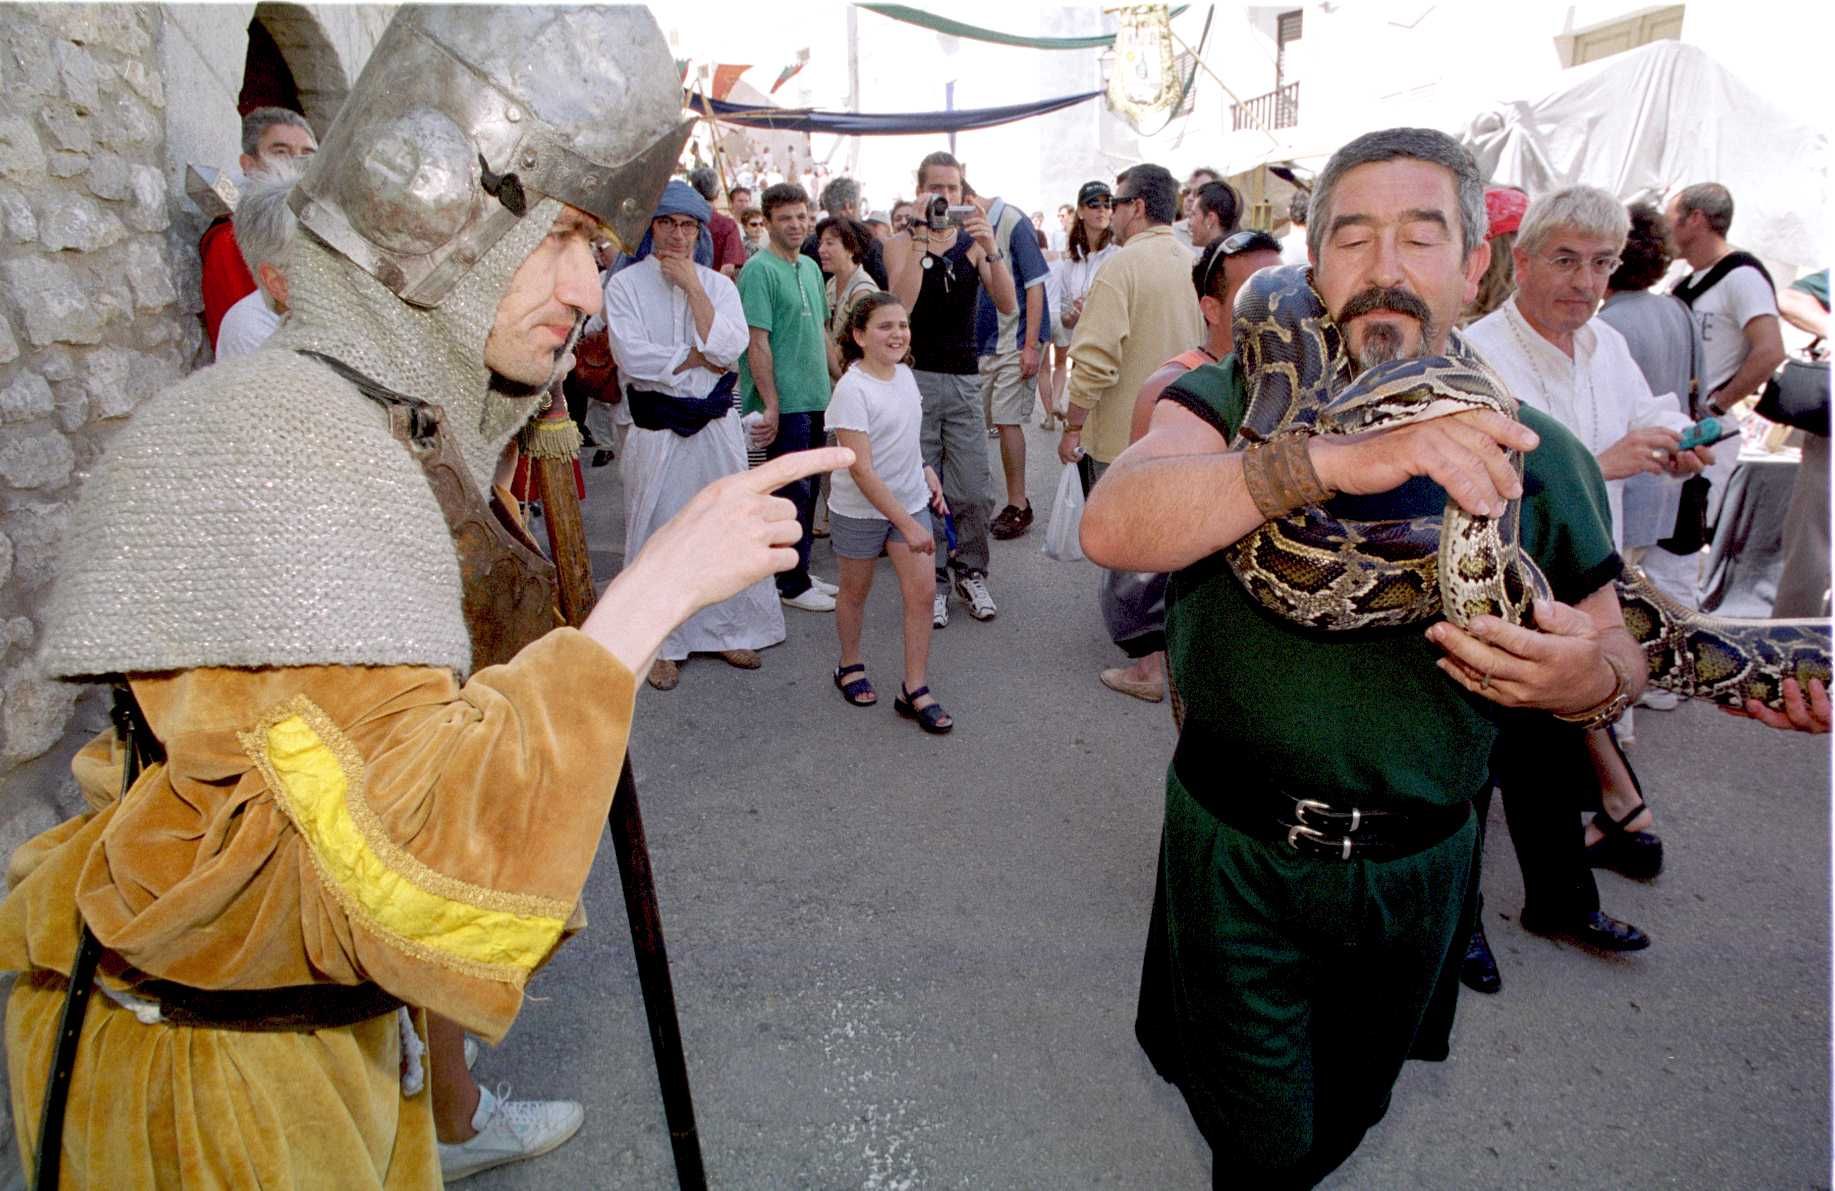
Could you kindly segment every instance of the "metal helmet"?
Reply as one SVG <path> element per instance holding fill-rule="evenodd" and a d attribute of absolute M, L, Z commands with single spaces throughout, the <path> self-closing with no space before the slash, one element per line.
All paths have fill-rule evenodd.
<path fill-rule="evenodd" d="M 302 225 L 410 304 L 431 308 L 542 196 L 560 199 L 609 225 L 627 245 L 637 243 L 685 142 L 693 119 L 683 120 L 678 71 L 655 19 L 644 7 L 403 6 L 389 24 L 290 201 Z"/>

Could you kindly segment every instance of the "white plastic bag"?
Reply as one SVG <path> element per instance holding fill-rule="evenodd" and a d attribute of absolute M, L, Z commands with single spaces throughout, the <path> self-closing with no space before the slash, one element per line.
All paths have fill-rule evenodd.
<path fill-rule="evenodd" d="M 1079 543 L 1080 524 L 1084 506 L 1084 495 L 1078 465 L 1074 462 L 1064 466 L 1053 504 L 1042 550 L 1049 557 L 1059 561 L 1077 561 L 1085 558 Z"/>

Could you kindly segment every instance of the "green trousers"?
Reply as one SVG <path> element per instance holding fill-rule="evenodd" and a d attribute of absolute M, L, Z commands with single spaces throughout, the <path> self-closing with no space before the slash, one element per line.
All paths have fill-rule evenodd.
<path fill-rule="evenodd" d="M 1417 854 L 1384 863 L 1305 858 L 1285 844 L 1259 841 L 1220 822 L 1193 799 L 1169 772 L 1160 866 L 1143 974 L 1136 1035 L 1161 1075 L 1179 1086 L 1213 1151 L 1217 1186 L 1310 1187 L 1343 1162 L 1387 1109 L 1392 1086 L 1411 1050 L 1455 944 L 1463 942 L 1462 913 L 1475 855 L 1476 827 L 1470 819 L 1448 839 Z"/>

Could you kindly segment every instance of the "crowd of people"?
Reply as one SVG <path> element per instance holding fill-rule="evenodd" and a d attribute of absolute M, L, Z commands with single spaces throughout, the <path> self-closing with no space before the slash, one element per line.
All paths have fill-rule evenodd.
<path fill-rule="evenodd" d="M 1732 247 L 1733 196 L 1712 181 L 1681 187 L 1662 210 L 1583 185 L 1532 195 L 1486 183 L 1457 141 L 1424 129 L 1374 131 L 1342 147 L 1294 202 L 1287 236 L 1245 226 L 1244 196 L 1213 169 L 1179 178 L 1152 162 L 1084 183 L 1056 219 L 976 190 L 962 161 L 940 149 L 914 163 L 914 199 L 867 211 L 854 178 L 822 178 L 819 192 L 751 164 L 733 176 L 696 159 L 666 181 L 653 165 L 674 121 L 579 137 L 618 185 L 533 163 L 515 185 L 466 159 L 431 205 L 467 212 L 432 254 L 404 252 L 391 219 L 418 218 L 348 130 L 402 102 L 364 75 L 322 149 L 297 114 L 262 108 L 243 120 L 244 198 L 201 243 L 206 326 L 221 360 L 149 405 L 118 438 L 79 506 L 50 619 L 52 673 L 124 676 L 124 721 L 151 764 L 137 781 L 114 737 L 98 738 L 76 764 L 94 807 L 15 856 L 0 950 L 19 972 L 7 1023 L 16 1107 L 68 1094 L 70 1128 L 49 1158 L 74 1175 L 156 1183 L 180 1168 L 239 1183 L 301 1177 L 355 1186 L 447 1181 L 551 1149 L 580 1127 L 580 1105 L 494 1096 L 467 1075 L 476 1036 L 502 1038 L 530 974 L 564 938 L 594 851 L 639 683 L 671 690 L 693 654 L 749 671 L 810 616 L 835 616 L 834 687 L 852 709 L 878 704 L 862 612 L 883 555 L 901 596 L 898 713 L 934 736 L 953 730 L 928 665 L 934 631 L 997 618 L 993 544 L 1030 533 L 1026 427 L 1036 415 L 1087 497 L 1081 541 L 1103 572 L 1092 616 L 1127 660 L 1095 676 L 1120 696 L 1175 703 L 1179 723 L 1135 1029 L 1216 1152 L 1218 1185 L 1310 1186 L 1343 1162 L 1383 1114 L 1403 1061 L 1447 1055 L 1455 979 L 1494 992 L 1502 980 L 1483 936 L 1478 856 L 1494 787 L 1524 873 L 1524 927 L 1616 952 L 1649 946 L 1645 933 L 1602 912 L 1593 868 L 1648 880 L 1663 866 L 1652 809 L 1627 755 L 1630 704 L 1659 708 L 1612 584 L 1629 559 L 1694 603 L 1702 492 L 1736 452 L 1700 428 L 1736 425 L 1784 358 L 1781 317 L 1821 338 L 1828 328 L 1827 272 L 1778 290 L 1760 261 Z M 1521 501 L 1523 543 L 1553 591 L 1529 625 L 1432 623 L 1423 633 L 1326 636 L 1262 613 L 1222 554 L 1271 519 L 1344 497 L 1375 517 L 1435 512 L 1449 496 L 1478 516 Z M 1236 294 L 1258 271 L 1302 263 L 1358 371 L 1410 356 L 1477 355 L 1521 403 L 1371 434 L 1237 441 L 1256 381 L 1233 341 Z M 626 563 L 580 629 L 553 629 L 547 601 L 517 640 L 479 621 L 493 575 L 547 583 L 534 552 L 504 543 L 478 567 L 476 525 L 514 538 L 515 433 L 592 359 L 623 484 Z M 478 17 L 429 7 L 396 16 L 426 103 L 490 144 L 485 89 L 579 100 L 623 69 L 577 78 L 454 59 Z M 149 1076 L 135 1103 L 172 1135 L 110 1129 L 111 1084 L 83 1068 L 66 1094 L 45 1074 L 80 955 L 100 951 L 103 993 L 76 1033 Z M 1776 616 L 1827 614 L 1827 436 L 1804 444 Z M 187 524 L 183 461 L 224 449 L 272 479 L 242 507 Z M 591 43 L 668 56 L 642 10 L 520 10 L 528 46 L 549 20 Z M 1786 683 L 1783 709 L 1734 709 L 1776 728 L 1828 731 L 1828 692 Z M 167 1037 L 180 1023 L 210 1039 L 183 1056 Z M 1654 292 L 1674 254 L 1692 270 L 1669 294 Z M 201 1127 L 209 1104 L 243 1121 L 240 1133 Z M 287 1086 L 291 1113 L 237 1087 Z M 430 1094 L 402 1106 L 424 1049 Z M 829 538 L 836 579 L 811 566 L 817 535 Z M 235 413 L 255 388 L 270 400 L 262 420 Z M 616 198 L 640 191 L 656 200 L 634 218 Z M 30 1155 L 37 1115 L 20 1108 L 19 1137 Z M 1245 759 L 1226 787 L 1209 757 Z"/>

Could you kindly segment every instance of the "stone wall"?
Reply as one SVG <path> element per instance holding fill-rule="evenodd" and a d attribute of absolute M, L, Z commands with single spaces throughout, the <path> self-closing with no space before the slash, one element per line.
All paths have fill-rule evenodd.
<path fill-rule="evenodd" d="M 13 822 L 30 804 L 35 818 L 68 803 L 68 792 L 46 794 L 77 731 L 102 727 L 106 719 L 80 689 L 41 678 L 32 661 L 57 549 L 77 487 L 104 449 L 109 435 L 139 403 L 211 358 L 203 339 L 196 245 L 206 221 L 182 192 L 187 163 L 234 169 L 239 148 L 238 102 L 251 17 L 263 20 L 288 60 L 315 128 L 327 128 L 394 10 L 392 6 L 268 5 L 0 5 L 0 844 L 10 848 L 26 825 Z"/>

